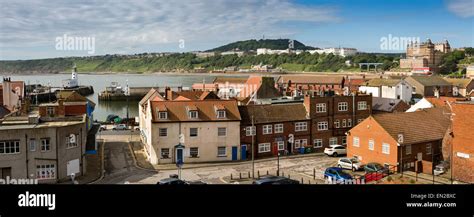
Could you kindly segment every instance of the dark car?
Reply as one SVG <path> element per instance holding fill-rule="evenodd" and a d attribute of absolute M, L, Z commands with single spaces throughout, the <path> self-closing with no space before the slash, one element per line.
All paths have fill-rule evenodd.
<path fill-rule="evenodd" d="M 277 176 L 265 176 L 253 182 L 253 184 L 262 185 L 281 185 L 296 184 L 300 184 L 300 182 L 299 181 L 290 179 L 285 177 Z"/>
<path fill-rule="evenodd" d="M 161 185 L 185 185 L 188 183 L 184 181 L 177 178 L 166 178 L 161 180 L 156 184 Z"/>
<path fill-rule="evenodd" d="M 375 173 L 373 172 L 382 173 L 387 173 L 388 175 L 388 168 L 381 165 L 382 164 L 376 163 L 369 163 L 364 166 L 364 171 L 367 173 Z"/>

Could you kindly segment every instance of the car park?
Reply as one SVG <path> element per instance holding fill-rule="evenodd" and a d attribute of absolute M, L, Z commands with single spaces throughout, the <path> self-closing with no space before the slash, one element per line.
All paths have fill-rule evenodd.
<path fill-rule="evenodd" d="M 356 158 L 340 158 L 338 161 L 338 167 L 341 168 L 345 169 L 349 169 L 353 171 L 356 171 L 362 169 L 363 167 L 362 163 Z"/>
<path fill-rule="evenodd" d="M 341 145 L 331 145 L 329 148 L 325 148 L 324 153 L 329 156 L 333 156 L 336 157 L 340 155 L 345 155 L 347 154 L 347 150 L 345 146 Z"/>
<path fill-rule="evenodd" d="M 338 182 L 342 182 L 346 181 L 353 180 L 353 177 L 349 174 L 345 172 L 342 168 L 334 167 L 329 167 L 331 168 L 327 168 L 324 173 L 324 179 Z"/>
<path fill-rule="evenodd" d="M 296 184 L 300 184 L 300 182 L 299 181 L 290 179 L 285 177 L 279 176 L 265 176 L 253 182 L 253 184 L 262 185 L 281 185 Z"/>

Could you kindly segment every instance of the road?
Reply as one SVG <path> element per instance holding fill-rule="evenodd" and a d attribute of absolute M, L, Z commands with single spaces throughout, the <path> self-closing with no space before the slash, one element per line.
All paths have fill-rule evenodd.
<path fill-rule="evenodd" d="M 167 178 L 172 174 L 178 174 L 178 170 L 163 170 L 158 172 L 139 168 L 135 166 L 134 159 L 128 145 L 130 137 L 130 131 L 120 131 L 118 132 L 106 131 L 101 135 L 105 142 L 104 151 L 104 167 L 105 171 L 103 179 L 97 182 L 97 184 L 122 184 L 126 183 L 135 184 L 156 184 L 160 179 Z M 280 160 L 280 173 L 286 176 L 290 175 L 292 179 L 301 180 L 302 177 L 305 183 L 324 183 L 323 176 L 325 168 L 335 166 L 338 158 L 334 158 L 321 155 L 301 158 L 283 159 Z M 211 167 L 182 169 L 182 179 L 190 181 L 200 180 L 210 184 L 224 184 L 231 183 L 235 181 L 230 179 L 231 173 L 234 178 L 239 176 L 239 174 L 246 178 L 251 170 L 251 162 L 243 162 L 242 164 L 234 165 L 222 165 Z M 268 172 L 271 174 L 276 174 L 277 164 L 277 160 L 266 161 L 255 163 L 255 177 L 259 172 L 262 176 Z M 240 183 L 251 183 L 251 181 L 239 180 Z M 313 169 L 315 172 L 315 180 L 313 177 Z"/>

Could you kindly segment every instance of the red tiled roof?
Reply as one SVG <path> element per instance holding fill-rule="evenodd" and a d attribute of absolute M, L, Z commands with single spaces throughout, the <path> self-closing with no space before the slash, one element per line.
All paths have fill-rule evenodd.
<path fill-rule="evenodd" d="M 151 102 L 152 111 L 153 117 L 153 122 L 166 122 L 189 121 L 197 121 L 195 122 L 204 121 L 240 121 L 241 118 L 237 106 L 237 102 L 234 100 L 193 100 L 189 101 L 169 101 Z M 157 109 L 161 106 L 166 106 L 168 113 L 168 120 L 159 120 L 157 117 Z M 226 113 L 226 118 L 217 118 L 217 114 L 215 108 L 217 106 L 221 106 L 225 109 Z M 189 109 L 194 109 L 198 111 L 198 119 L 190 119 L 187 113 Z"/>
<path fill-rule="evenodd" d="M 403 144 L 412 144 L 443 139 L 450 124 L 450 111 L 446 108 L 432 108 L 414 112 L 402 113 L 394 113 L 378 114 L 371 116 L 378 123 L 397 141 L 399 134 L 403 134 Z"/>
<path fill-rule="evenodd" d="M 290 81 L 292 82 L 290 83 L 307 84 L 342 84 L 345 77 L 341 76 L 329 76 L 309 75 L 283 75 L 278 79 L 278 83 L 283 83 L 281 82 L 287 83 Z"/>

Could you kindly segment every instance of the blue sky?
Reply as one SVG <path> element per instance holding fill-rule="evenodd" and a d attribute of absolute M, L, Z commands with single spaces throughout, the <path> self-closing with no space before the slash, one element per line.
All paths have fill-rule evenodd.
<path fill-rule="evenodd" d="M 72 51 L 56 49 L 56 38 L 65 35 L 79 37 L 93 37 L 95 41 L 95 55 L 112 54 L 129 54 L 147 52 L 183 52 L 208 49 L 239 40 L 267 38 L 289 38 L 296 39 L 308 45 L 322 48 L 339 46 L 356 48 L 361 51 L 370 52 L 403 52 L 403 50 L 380 50 L 382 37 L 417 37 L 423 41 L 430 37 L 435 42 L 448 39 L 452 47 L 474 46 L 474 0 L 319 0 L 239 0 L 185 0 L 179 1 L 137 0 L 96 1 L 88 0 L 70 1 L 48 0 L 0 0 L 0 60 L 23 59 L 35 59 L 68 56 L 84 56 L 91 55 L 85 50 Z M 180 40 L 184 42 L 184 46 L 180 47 Z"/>

